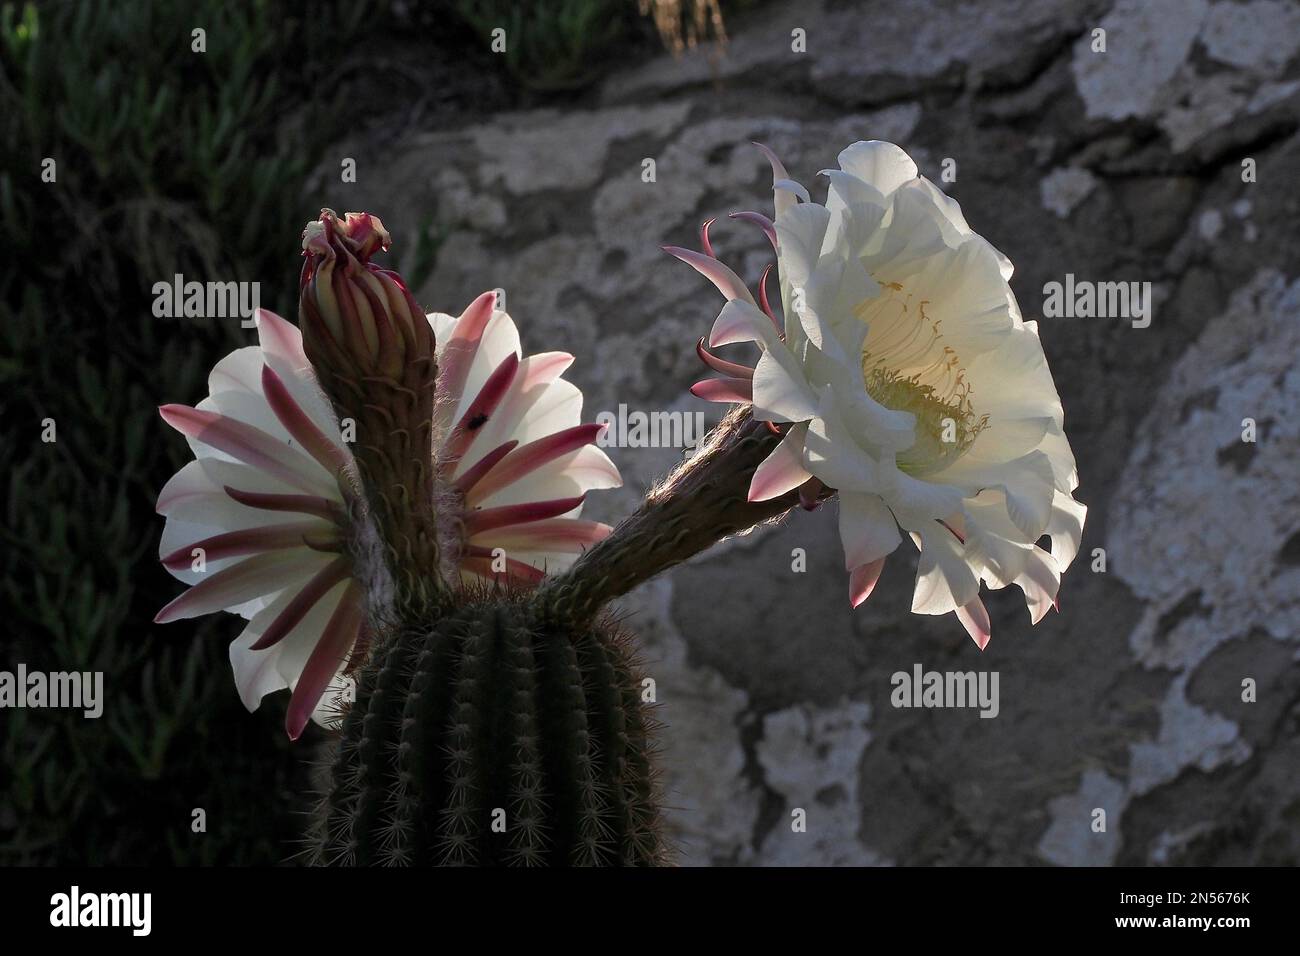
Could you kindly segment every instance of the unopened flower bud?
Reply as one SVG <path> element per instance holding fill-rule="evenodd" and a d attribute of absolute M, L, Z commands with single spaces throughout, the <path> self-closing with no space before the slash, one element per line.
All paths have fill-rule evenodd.
<path fill-rule="evenodd" d="M 372 256 L 389 248 L 391 238 L 379 219 L 367 213 L 348 213 L 341 219 L 330 209 L 323 209 L 318 220 L 307 224 L 303 234 L 304 261 L 300 283 L 300 320 L 306 352 L 314 365 L 328 378 L 336 374 L 349 377 L 378 375 L 399 380 L 408 361 L 427 359 L 432 353 L 431 332 L 423 314 L 398 274 L 371 262 Z"/>

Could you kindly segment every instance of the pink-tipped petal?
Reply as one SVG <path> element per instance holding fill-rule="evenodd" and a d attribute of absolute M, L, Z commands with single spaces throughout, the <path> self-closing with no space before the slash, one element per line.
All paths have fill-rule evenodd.
<path fill-rule="evenodd" d="M 730 218 L 752 223 L 763 230 L 774 250 L 779 254 L 778 236 L 773 222 L 766 216 L 760 213 L 752 211 L 742 211 L 729 214 Z"/>
<path fill-rule="evenodd" d="M 820 479 L 813 477 L 799 487 L 800 506 L 807 511 L 815 510 L 821 503 L 821 495 L 825 488 L 824 484 Z"/>
<path fill-rule="evenodd" d="M 461 563 L 462 568 L 486 578 L 499 578 L 504 576 L 525 584 L 535 585 L 545 578 L 545 572 L 517 559 L 504 557 L 505 571 L 494 570 L 493 564 L 498 561 L 491 548 L 470 545 L 466 550 L 466 556 Z"/>
<path fill-rule="evenodd" d="M 566 498 L 473 510 L 468 513 L 464 520 L 466 536 L 471 536 L 494 529 L 553 518 L 563 515 L 582 504 L 585 494 Z"/>
<path fill-rule="evenodd" d="M 300 563 L 276 551 L 253 555 L 230 567 L 210 574 L 161 609 L 154 618 L 154 623 L 169 623 L 178 619 L 190 618 L 236 606 L 279 590 L 304 576 L 304 571 Z"/>
<path fill-rule="evenodd" d="M 495 292 L 489 291 L 481 294 L 468 306 L 456 322 L 451 335 L 441 351 L 439 373 L 439 390 L 442 394 L 459 398 L 463 391 L 474 358 L 488 322 L 492 316 L 496 301 Z"/>
<path fill-rule="evenodd" d="M 954 612 L 981 651 L 985 649 L 991 637 L 991 621 L 987 610 L 981 599 L 977 597 L 958 609 Z"/>
<path fill-rule="evenodd" d="M 540 385 L 549 385 L 573 364 L 574 356 L 570 353 L 555 351 L 556 352 L 538 353 L 530 356 L 521 362 L 518 377 L 517 387 L 520 392 L 525 392 Z"/>
<path fill-rule="evenodd" d="M 709 352 L 705 346 L 705 340 L 702 336 L 698 341 L 696 347 L 697 354 L 702 361 L 711 368 L 732 378 L 753 378 L 754 372 L 753 368 L 742 365 L 722 359 Z"/>
<path fill-rule="evenodd" d="M 788 173 L 782 162 L 770 148 L 759 142 L 753 141 L 752 145 L 759 149 L 771 165 L 774 181 L 788 178 Z"/>
<path fill-rule="evenodd" d="M 785 335 L 780 322 L 775 315 L 770 303 L 767 290 L 767 279 L 774 265 L 770 264 L 764 269 L 759 282 L 759 291 L 760 307 L 772 322 L 780 338 L 784 341 Z"/>
<path fill-rule="evenodd" d="M 605 538 L 612 529 L 610 525 L 590 520 L 570 518 L 551 518 L 524 525 L 501 528 L 475 543 L 488 548 L 500 547 L 506 551 L 534 552 L 578 553 Z"/>
<path fill-rule="evenodd" d="M 664 246 L 663 250 L 691 266 L 712 282 L 729 301 L 738 299 L 754 305 L 754 300 L 742 281 L 730 268 L 713 257 L 677 246 Z"/>
<path fill-rule="evenodd" d="M 457 462 L 472 445 L 474 440 L 500 404 L 514 381 L 520 362 L 519 355 L 511 351 L 489 376 L 456 425 L 441 454 L 446 462 Z"/>
<path fill-rule="evenodd" d="M 205 562 L 299 546 L 306 540 L 321 538 L 322 527 L 317 521 L 264 526 L 228 532 L 206 538 L 172 552 L 161 559 L 162 564 L 170 570 L 180 570 L 191 565 L 195 558 L 193 551 L 197 549 L 202 551 Z"/>
<path fill-rule="evenodd" d="M 454 485 L 455 489 L 465 496 L 477 483 L 487 476 L 500 461 L 520 443 L 516 438 L 503 443 L 485 455 L 455 480 Z"/>
<path fill-rule="evenodd" d="M 259 639 L 250 646 L 250 650 L 262 650 L 272 647 L 290 633 L 293 629 L 324 595 L 337 584 L 348 578 L 351 572 L 349 562 L 341 557 L 322 569 L 300 589 L 267 628 Z"/>
<path fill-rule="evenodd" d="M 298 739 L 325 691 L 345 661 L 356 641 L 362 624 L 361 589 L 354 581 L 347 589 L 310 656 L 294 689 L 286 716 L 286 730 L 291 740 Z"/>
<path fill-rule="evenodd" d="M 595 442 L 608 426 L 604 424 L 590 423 L 564 429 L 516 448 L 507 455 L 475 487 L 473 497 L 475 501 L 481 501 L 498 491 L 509 486 L 552 461 Z"/>
<path fill-rule="evenodd" d="M 160 406 L 159 412 L 166 422 L 180 432 L 305 491 L 319 494 L 323 483 L 312 474 L 311 467 L 305 458 L 289 446 L 253 426 L 218 413 L 176 404 Z"/>
<path fill-rule="evenodd" d="M 804 443 L 807 432 L 807 423 L 799 423 L 791 427 L 773 451 L 755 469 L 748 492 L 749 502 L 763 501 L 780 496 L 802 485 L 814 476 L 803 467 Z"/>
<path fill-rule="evenodd" d="M 715 253 L 710 240 L 709 233 L 710 227 L 716 222 L 716 218 L 711 218 L 702 223 L 700 230 L 701 246 L 704 254 L 712 258 L 716 258 Z"/>
<path fill-rule="evenodd" d="M 725 403 L 753 403 L 753 384 L 750 378 L 724 378 L 704 380 L 694 384 L 689 388 L 692 394 L 707 401 Z"/>
<path fill-rule="evenodd" d="M 282 358 L 292 364 L 293 368 L 307 368 L 309 364 L 303 349 L 301 332 L 296 326 L 277 314 L 266 309 L 258 308 L 253 316 L 258 330 L 259 342 L 264 352 Z"/>
<path fill-rule="evenodd" d="M 324 468 L 331 474 L 337 475 L 347 468 L 348 457 L 342 448 L 329 439 L 316 425 L 293 397 L 277 373 L 268 365 L 264 365 L 262 371 L 262 386 L 264 395 L 276 417 L 294 439 Z"/>
<path fill-rule="evenodd" d="M 290 512 L 314 515 L 340 525 L 344 522 L 345 514 L 338 504 L 324 497 L 315 495 L 299 495 L 252 492 L 236 489 L 230 486 L 223 486 L 225 493 L 232 499 L 248 507 L 263 510 Z"/>
<path fill-rule="evenodd" d="M 868 599 L 877 583 L 886 560 L 885 556 L 852 569 L 850 573 L 850 599 L 852 607 L 857 608 Z"/>

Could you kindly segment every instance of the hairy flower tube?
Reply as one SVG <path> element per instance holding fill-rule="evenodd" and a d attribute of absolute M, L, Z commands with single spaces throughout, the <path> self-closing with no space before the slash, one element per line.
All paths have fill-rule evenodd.
<path fill-rule="evenodd" d="M 907 533 L 921 553 L 911 610 L 927 615 L 954 612 L 982 650 L 992 630 L 979 588 L 1021 587 L 1034 624 L 1056 603 L 1060 579 L 1078 551 L 1086 508 L 1071 497 L 1079 478 L 1063 426 L 1063 411 L 1034 323 L 1024 321 L 1008 283 L 1012 263 L 968 226 L 957 203 L 924 178 L 903 149 L 885 142 L 858 142 L 841 152 L 838 169 L 822 171 L 829 181 L 828 200 L 817 204 L 764 146 L 774 178 L 775 219 L 753 211 L 732 215 L 761 226 L 776 252 L 783 319 L 778 319 L 768 299 L 765 271 L 756 300 L 736 274 L 713 255 L 707 222 L 702 230 L 703 253 L 675 247 L 667 250 L 708 277 L 728 300 L 698 354 L 720 377 L 700 382 L 691 390 L 710 401 L 752 403 L 752 415 L 782 433 L 781 442 L 754 471 L 748 494 L 753 502 L 797 492 L 809 505 L 834 488 L 839 500 L 839 526 L 854 607 L 869 597 L 887 557 Z M 716 356 L 711 347 L 753 341 L 761 353 L 753 368 Z M 1050 551 L 1037 545 L 1046 534 Z"/>
<path fill-rule="evenodd" d="M 220 361 L 209 376 L 209 395 L 195 406 L 163 405 L 162 418 L 185 436 L 195 456 L 161 490 L 156 509 L 167 518 L 159 551 L 165 568 L 190 588 L 161 610 L 155 620 L 165 622 L 226 610 L 249 620 L 229 651 L 238 692 L 251 711 L 267 693 L 292 688 L 285 729 L 296 740 L 310 718 L 331 723 L 374 639 L 402 613 L 434 611 L 452 590 L 477 581 L 507 580 L 526 586 L 570 565 L 582 550 L 607 535 L 609 526 L 579 518 L 586 491 L 619 485 L 618 470 L 594 443 L 602 428 L 581 423 L 582 393 L 561 377 L 573 358 L 559 351 L 524 356 L 515 324 L 489 291 L 475 299 L 460 316 L 422 312 L 398 275 L 370 261 L 390 240 L 379 219 L 363 213 L 339 218 L 327 209 L 304 233 L 301 330 L 265 309 L 257 313 L 259 345 L 238 349 Z"/>

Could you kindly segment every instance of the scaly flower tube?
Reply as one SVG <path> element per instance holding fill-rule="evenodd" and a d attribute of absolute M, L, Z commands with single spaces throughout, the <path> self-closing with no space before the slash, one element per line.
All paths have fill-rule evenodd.
<path fill-rule="evenodd" d="M 1086 508 L 1071 497 L 1079 479 L 1063 426 L 1063 412 L 1034 323 L 1023 320 L 1010 286 L 1011 262 L 969 227 L 957 204 L 924 178 L 904 151 L 889 142 L 858 142 L 839 154 L 839 169 L 823 171 L 830 183 L 826 204 L 815 203 L 770 150 L 760 146 L 773 168 L 775 220 L 753 211 L 733 215 L 761 226 L 777 254 L 783 321 L 770 306 L 764 272 L 757 302 L 737 275 L 714 256 L 705 223 L 701 253 L 671 246 L 667 250 L 709 278 L 728 300 L 707 338 L 696 347 L 703 361 L 723 376 L 699 383 L 691 390 L 707 400 L 752 403 L 752 415 L 782 432 L 782 441 L 754 471 L 748 494 L 751 502 L 776 498 L 797 489 L 807 507 L 835 488 L 840 502 L 839 526 L 854 607 L 869 597 L 887 558 L 907 531 L 921 554 L 911 610 L 929 615 L 955 612 L 981 650 L 990 639 L 990 619 L 979 593 L 981 581 L 991 589 L 1019 585 L 1035 624 L 1056 601 L 1060 578 L 1078 551 Z M 762 351 L 754 368 L 719 358 L 709 348 L 751 341 Z M 1052 540 L 1050 552 L 1036 545 L 1044 534 Z"/>
<path fill-rule="evenodd" d="M 285 729 L 296 740 L 310 718 L 329 724 L 375 636 L 405 599 L 397 554 L 428 532 L 434 566 L 417 568 L 437 590 L 498 578 L 534 585 L 546 572 L 567 568 L 584 548 L 607 535 L 609 526 L 578 518 L 586 491 L 620 484 L 618 470 L 594 443 L 602 427 L 581 424 L 582 393 L 561 377 L 573 357 L 556 351 L 523 357 L 515 322 L 484 292 L 458 317 L 418 310 L 400 278 L 368 261 L 388 240 L 380 220 L 360 213 L 339 220 L 329 210 L 305 232 L 304 324 L 312 341 L 286 320 L 263 309 L 257 314 L 259 345 L 236 350 L 218 363 L 209 377 L 209 395 L 196 406 L 164 405 L 162 419 L 186 436 L 195 457 L 163 487 L 156 509 L 167 518 L 159 553 L 168 571 L 191 587 L 159 612 L 156 621 L 167 622 L 224 610 L 250 619 L 229 651 L 237 689 L 250 711 L 270 692 L 293 688 Z M 354 389 L 389 386 L 406 402 L 389 409 L 371 399 L 347 408 Z M 376 417 L 403 433 L 382 448 L 368 431 Z M 429 383 L 426 406 L 417 401 L 424 382 Z M 322 394 L 323 376 L 335 390 Z"/>

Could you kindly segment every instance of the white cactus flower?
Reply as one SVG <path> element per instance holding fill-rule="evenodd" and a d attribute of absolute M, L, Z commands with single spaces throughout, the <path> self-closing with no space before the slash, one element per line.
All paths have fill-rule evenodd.
<path fill-rule="evenodd" d="M 1078 551 L 1086 508 L 1071 497 L 1079 478 L 1063 428 L 1063 412 L 1034 323 L 1023 320 L 1010 286 L 1011 262 L 968 227 L 958 205 L 924 178 L 902 148 L 883 142 L 858 142 L 841 152 L 825 204 L 815 203 L 765 147 L 774 174 L 775 221 L 755 212 L 734 215 L 762 225 L 777 253 L 784 322 L 776 320 L 762 281 L 757 303 L 735 273 L 713 257 L 705 224 L 704 254 L 669 248 L 712 280 L 728 299 L 708 338 L 709 346 L 754 341 L 762 352 L 754 369 L 713 356 L 700 342 L 700 357 L 727 377 L 699 383 L 693 391 L 713 401 L 752 401 L 754 416 L 783 429 L 784 440 L 754 475 L 749 498 L 762 501 L 797 489 L 812 504 L 825 486 L 839 491 L 839 524 L 854 607 L 867 598 L 905 531 L 921 551 L 912 611 L 927 614 L 955 613 L 982 650 L 990 638 L 989 616 L 979 595 L 981 581 L 993 590 L 1015 584 L 1023 590 L 1034 624 L 1055 603 L 1061 576 Z M 1050 552 L 1036 545 L 1043 535 L 1051 537 Z"/>
<path fill-rule="evenodd" d="M 195 457 L 162 488 L 156 510 L 167 518 L 159 552 L 166 570 L 191 587 L 160 611 L 155 621 L 167 622 L 225 610 L 249 619 L 229 654 L 243 704 L 253 711 L 266 694 L 292 687 L 286 730 L 296 739 L 310 717 L 328 724 L 340 693 L 346 693 L 384 593 L 382 562 L 375 560 L 376 539 L 358 489 L 353 456 L 304 352 L 298 327 L 263 309 L 258 314 L 259 345 L 236 350 L 219 362 L 209 377 L 209 395 L 195 407 L 168 404 L 159 409 L 165 421 L 186 436 Z M 569 565 L 582 549 L 608 534 L 609 526 L 577 518 L 587 490 L 619 486 L 619 471 L 594 443 L 603 426 L 580 424 L 582 394 L 560 377 L 573 357 L 556 351 L 522 358 L 517 329 L 509 315 L 494 308 L 495 296 L 485 292 L 458 319 L 438 312 L 427 317 L 436 338 L 439 369 L 434 435 L 435 502 L 448 573 L 464 582 L 501 576 L 528 583 Z"/>

